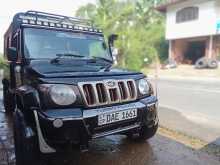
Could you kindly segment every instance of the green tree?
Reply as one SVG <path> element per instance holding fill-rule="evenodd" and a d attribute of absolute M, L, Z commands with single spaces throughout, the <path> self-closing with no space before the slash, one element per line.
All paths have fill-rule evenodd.
<path fill-rule="evenodd" d="M 162 60 L 166 59 L 167 55 L 167 45 L 164 41 L 164 20 L 163 16 L 158 13 L 154 8 L 156 0 L 128 0 L 124 1 L 116 0 L 98 0 L 96 5 L 92 4 L 88 4 L 82 7 L 77 10 L 76 15 L 77 16 L 90 19 L 94 21 L 94 24 L 102 28 L 107 36 L 112 33 L 119 34 L 120 37 L 116 43 L 116 47 L 119 48 L 119 65 L 122 67 L 131 69 L 136 70 L 140 70 L 144 66 L 151 63 L 158 56 Z M 157 3 L 162 3 L 164 0 L 157 0 Z M 144 58 L 148 58 L 148 62 L 144 63 Z"/>
<path fill-rule="evenodd" d="M 4 69 L 5 68 L 7 64 L 4 58 L 3 59 L 3 55 L 4 54 L 0 53 L 0 69 Z"/>

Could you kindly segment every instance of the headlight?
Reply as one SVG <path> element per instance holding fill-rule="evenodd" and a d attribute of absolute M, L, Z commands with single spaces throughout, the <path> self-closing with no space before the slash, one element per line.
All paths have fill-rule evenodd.
<path fill-rule="evenodd" d="M 64 106 L 73 104 L 76 100 L 76 95 L 72 88 L 66 85 L 54 85 L 50 87 L 50 92 L 49 90 L 50 96 L 51 98 L 54 103 L 58 105 L 62 105 Z"/>
<path fill-rule="evenodd" d="M 150 92 L 150 87 L 146 79 L 141 79 L 139 82 L 138 86 L 139 92 L 143 95 L 149 94 Z"/>

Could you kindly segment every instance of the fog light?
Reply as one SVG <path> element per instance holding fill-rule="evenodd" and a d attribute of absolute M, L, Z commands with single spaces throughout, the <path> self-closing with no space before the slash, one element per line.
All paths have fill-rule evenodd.
<path fill-rule="evenodd" d="M 151 103 L 153 104 L 148 104 L 147 107 L 148 107 L 148 111 L 153 111 L 157 109 L 156 105 L 157 107 L 156 103 Z"/>
<path fill-rule="evenodd" d="M 53 121 L 53 125 L 55 128 L 59 128 L 63 126 L 63 121 L 60 119 L 56 119 Z"/>

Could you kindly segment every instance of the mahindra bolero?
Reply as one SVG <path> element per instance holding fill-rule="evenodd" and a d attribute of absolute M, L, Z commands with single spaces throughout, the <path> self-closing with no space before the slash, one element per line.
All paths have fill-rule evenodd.
<path fill-rule="evenodd" d="M 156 132 L 158 127 L 157 104 L 157 98 L 154 93 L 152 86 L 145 75 L 141 73 L 117 69 L 113 67 L 112 47 L 117 35 L 111 35 L 105 39 L 102 30 L 97 28 L 88 20 L 35 11 L 29 11 L 24 13 L 19 13 L 15 15 L 11 24 L 4 36 L 4 56 L 7 62 L 7 68 L 5 69 L 3 82 L 3 97 L 5 110 L 7 114 L 13 113 L 14 124 L 14 134 L 16 161 L 17 165 L 28 165 L 33 164 L 35 158 L 39 155 L 44 156 L 56 153 L 68 152 L 77 148 L 80 151 L 87 151 L 90 140 L 114 134 L 122 134 L 131 139 L 145 140 L 152 137 Z"/>

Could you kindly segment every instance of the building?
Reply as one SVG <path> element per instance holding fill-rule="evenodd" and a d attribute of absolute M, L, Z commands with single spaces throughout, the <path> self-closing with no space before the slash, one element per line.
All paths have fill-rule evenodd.
<path fill-rule="evenodd" d="M 220 0 L 171 0 L 166 3 L 157 7 L 157 11 L 158 10 L 166 15 L 166 38 L 169 42 L 169 58 L 174 60 L 178 63 L 183 63 L 194 64 L 199 58 L 204 57 L 215 59 L 220 55 Z"/>

